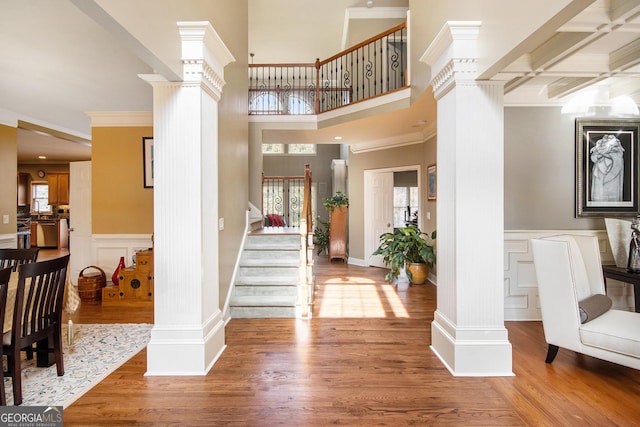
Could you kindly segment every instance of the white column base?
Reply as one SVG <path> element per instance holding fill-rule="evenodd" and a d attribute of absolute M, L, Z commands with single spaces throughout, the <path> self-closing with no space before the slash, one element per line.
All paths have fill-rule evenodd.
<path fill-rule="evenodd" d="M 183 376 L 206 375 L 226 348 L 225 339 L 225 324 L 219 311 L 213 320 L 202 327 L 189 328 L 184 325 L 177 325 L 173 328 L 165 326 L 154 326 L 151 332 L 151 338 L 147 348 L 147 371 L 144 376 Z"/>
<path fill-rule="evenodd" d="M 436 311 L 434 320 L 431 325 L 432 334 L 432 342 L 431 349 L 454 376 L 514 376 L 512 369 L 512 348 L 507 338 L 507 328 L 458 328 Z"/>

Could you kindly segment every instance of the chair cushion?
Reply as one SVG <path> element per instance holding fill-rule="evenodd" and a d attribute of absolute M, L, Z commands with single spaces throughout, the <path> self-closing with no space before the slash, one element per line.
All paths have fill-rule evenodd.
<path fill-rule="evenodd" d="M 580 326 L 580 339 L 583 344 L 627 355 L 633 357 L 640 358 L 640 313 L 617 310 L 613 309 L 608 311 L 602 315 Z"/>
<path fill-rule="evenodd" d="M 612 306 L 612 300 L 608 296 L 600 294 L 595 294 L 579 302 L 579 306 L 580 320 L 583 324 L 592 320 L 600 316 L 610 310 Z"/>

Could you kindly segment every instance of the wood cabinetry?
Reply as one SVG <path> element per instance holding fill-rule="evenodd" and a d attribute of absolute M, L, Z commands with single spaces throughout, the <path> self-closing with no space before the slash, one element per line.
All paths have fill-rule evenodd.
<path fill-rule="evenodd" d="M 154 284 L 153 275 L 153 250 L 140 251 L 136 253 L 136 263 L 134 267 L 125 268 L 119 272 L 119 282 L 118 286 L 108 286 L 102 289 L 102 301 L 103 305 L 145 305 L 153 303 Z"/>
<path fill-rule="evenodd" d="M 332 209 L 330 213 L 329 232 L 329 259 L 331 260 L 335 258 L 343 259 L 346 263 L 347 259 L 347 245 L 346 241 L 347 237 L 347 206 L 340 206 Z"/>
<path fill-rule="evenodd" d="M 49 203 L 49 205 L 69 205 L 69 174 L 65 173 L 53 173 L 48 175 Z"/>
<path fill-rule="evenodd" d="M 17 206 L 25 206 L 30 204 L 30 186 L 31 176 L 29 173 L 25 173 L 19 172 L 17 175 Z"/>

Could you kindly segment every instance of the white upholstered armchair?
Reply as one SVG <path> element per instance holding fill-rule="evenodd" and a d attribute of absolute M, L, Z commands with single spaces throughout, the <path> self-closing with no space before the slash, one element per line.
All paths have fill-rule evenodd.
<path fill-rule="evenodd" d="M 546 340 L 549 345 L 546 362 L 552 363 L 560 347 L 640 370 L 640 313 L 617 310 L 601 305 L 599 309 L 588 308 L 590 301 L 606 301 L 605 291 L 599 247 L 596 236 L 560 235 L 539 239 L 532 239 L 532 249 L 538 286 L 543 325 Z M 581 314 L 587 318 L 586 322 L 581 322 Z"/>

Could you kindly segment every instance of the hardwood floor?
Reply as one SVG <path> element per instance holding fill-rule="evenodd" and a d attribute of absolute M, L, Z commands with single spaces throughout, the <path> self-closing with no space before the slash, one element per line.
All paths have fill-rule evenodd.
<path fill-rule="evenodd" d="M 430 325 L 435 307 L 436 289 L 431 285 L 412 286 L 407 292 L 399 293 L 383 281 L 385 270 L 359 267 L 321 258 L 317 264 L 317 295 L 313 319 L 232 319 L 226 329 L 227 348 L 208 375 L 197 377 L 145 377 L 146 350 L 139 353 L 64 411 L 65 426 L 127 425 L 224 426 L 414 425 L 489 426 L 640 426 L 640 372 L 562 349 L 552 365 L 545 364 L 546 347 L 540 322 L 508 322 L 509 337 L 513 347 L 513 377 L 480 378 L 454 377 L 447 371 L 430 349 Z M 72 319 L 78 323 L 125 322 L 153 322 L 151 310 L 94 306 L 82 306 Z"/>

